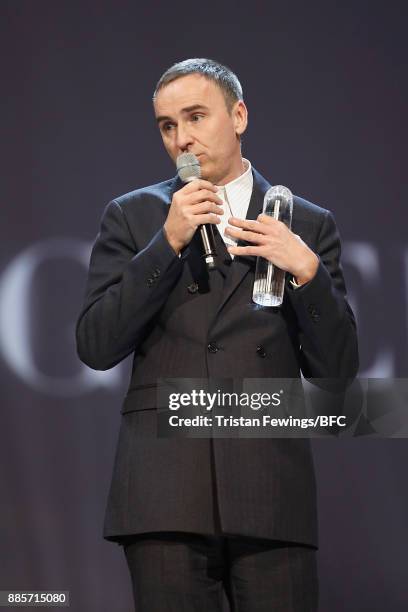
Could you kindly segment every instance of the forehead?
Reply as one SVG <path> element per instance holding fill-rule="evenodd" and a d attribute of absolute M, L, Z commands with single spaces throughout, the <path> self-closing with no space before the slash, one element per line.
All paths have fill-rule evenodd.
<path fill-rule="evenodd" d="M 221 104 L 225 105 L 224 94 L 215 82 L 199 74 L 191 74 L 177 79 L 164 86 L 157 94 L 154 104 L 156 115 L 167 114 L 171 112 L 175 113 L 180 112 L 183 108 L 195 105 L 203 105 L 209 107 Z"/>

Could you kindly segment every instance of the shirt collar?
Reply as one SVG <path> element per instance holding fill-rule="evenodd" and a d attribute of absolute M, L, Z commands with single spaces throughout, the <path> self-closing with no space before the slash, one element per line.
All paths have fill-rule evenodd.
<path fill-rule="evenodd" d="M 229 202 L 233 202 L 238 194 L 242 194 L 243 191 L 251 194 L 253 186 L 253 181 L 252 168 L 251 164 L 248 159 L 243 158 L 244 172 L 239 176 L 233 180 L 226 184 L 221 186 L 217 186 L 218 190 L 223 190 L 227 197 Z"/>

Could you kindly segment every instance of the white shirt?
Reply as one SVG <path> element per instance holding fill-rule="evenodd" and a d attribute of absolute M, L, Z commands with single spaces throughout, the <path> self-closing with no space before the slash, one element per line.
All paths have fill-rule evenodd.
<path fill-rule="evenodd" d="M 243 162 L 245 170 L 240 176 L 226 184 L 221 186 L 217 186 L 217 195 L 222 199 L 224 214 L 219 216 L 221 223 L 216 225 L 226 245 L 231 246 L 235 245 L 237 241 L 229 236 L 225 236 L 224 232 L 228 224 L 228 219 L 232 216 L 241 219 L 245 219 L 246 217 L 252 193 L 253 185 L 253 178 L 251 164 L 249 161 L 243 158 Z M 232 259 L 235 256 L 231 255 Z"/>

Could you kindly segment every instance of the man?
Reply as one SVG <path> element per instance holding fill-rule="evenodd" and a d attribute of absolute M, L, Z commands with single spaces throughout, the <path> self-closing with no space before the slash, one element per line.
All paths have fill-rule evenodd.
<path fill-rule="evenodd" d="M 109 369 L 133 352 L 133 369 L 128 393 L 123 404 L 121 427 L 105 522 L 104 538 L 123 543 L 132 579 L 136 611 L 221 611 L 223 589 L 234 611 L 316 611 L 318 594 L 316 565 L 317 529 L 314 471 L 308 439 L 176 439 L 156 437 L 156 395 L 158 378 L 299 378 L 353 378 L 358 364 L 355 322 L 345 296 L 345 286 L 339 261 L 340 241 L 331 213 L 295 196 L 292 229 L 260 212 L 269 183 L 241 156 L 240 138 L 247 126 L 247 111 L 238 79 L 228 68 L 208 59 L 192 59 L 173 65 L 159 80 L 154 96 L 154 109 L 165 148 L 174 162 L 182 152 L 194 153 L 200 161 L 203 178 L 184 185 L 176 178 L 117 197 L 107 206 L 92 254 L 85 303 L 77 325 L 78 352 L 82 360 L 94 369 Z M 264 257 L 289 273 L 282 308 L 262 308 L 252 302 L 255 256 Z M 198 226 L 207 222 L 217 227 L 218 267 L 209 274 L 203 259 Z"/>

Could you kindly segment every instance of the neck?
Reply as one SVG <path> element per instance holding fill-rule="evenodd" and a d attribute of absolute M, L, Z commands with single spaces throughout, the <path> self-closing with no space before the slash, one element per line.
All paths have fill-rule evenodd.
<path fill-rule="evenodd" d="M 244 173 L 245 169 L 244 163 L 241 154 L 236 162 L 230 169 L 227 175 L 215 183 L 218 185 L 222 186 L 234 180 Z"/>

